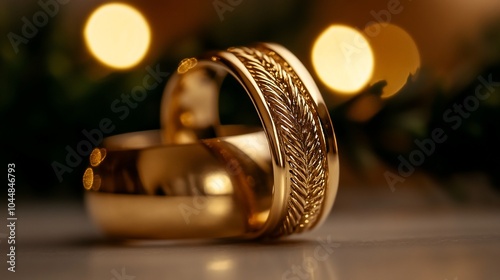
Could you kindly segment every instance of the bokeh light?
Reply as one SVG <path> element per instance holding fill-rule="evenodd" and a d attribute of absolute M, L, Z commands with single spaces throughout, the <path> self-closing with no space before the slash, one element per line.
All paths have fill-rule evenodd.
<path fill-rule="evenodd" d="M 344 25 L 331 25 L 319 35 L 314 44 L 312 50 L 312 60 L 313 66 L 320 80 L 327 86 L 336 92 L 343 94 L 353 94 L 357 93 L 368 84 L 372 76 L 374 61 L 373 53 L 367 40 L 362 33 L 355 29 Z"/>
<path fill-rule="evenodd" d="M 420 66 L 420 55 L 416 44 L 411 36 L 402 28 L 393 24 L 383 23 L 384 24 L 376 23 L 366 27 L 364 32 L 368 35 L 367 37 L 374 54 L 375 62 L 375 66 L 372 78 L 370 82 L 372 84 L 384 80 L 388 83 L 383 89 L 382 97 L 386 98 L 392 96 L 401 90 L 411 75 L 415 75 Z"/>
<path fill-rule="evenodd" d="M 132 67 L 138 64 L 144 57 L 148 51 L 151 39 L 151 31 L 148 23 L 142 14 L 132 6 L 120 3 L 110 3 L 100 7 L 93 12 L 88 19 L 84 29 L 84 37 L 88 48 L 94 57 L 109 67 L 120 69 L 124 69 Z"/>

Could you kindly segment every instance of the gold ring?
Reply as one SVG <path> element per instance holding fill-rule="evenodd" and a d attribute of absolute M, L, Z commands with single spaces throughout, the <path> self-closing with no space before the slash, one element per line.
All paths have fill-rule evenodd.
<path fill-rule="evenodd" d="M 309 230 L 321 224 L 327 216 L 332 206 L 338 188 L 339 168 L 337 146 L 328 110 L 318 89 L 309 73 L 299 60 L 285 48 L 275 44 L 261 43 L 250 47 L 237 47 L 222 51 L 211 52 L 201 57 L 186 59 L 181 62 L 176 73 L 169 81 L 166 87 L 162 107 L 162 123 L 165 143 L 183 143 L 190 142 L 212 135 L 211 130 L 219 124 L 217 102 L 220 86 L 227 74 L 232 75 L 245 88 L 257 111 L 264 129 L 271 154 L 273 177 L 273 185 L 271 202 L 267 218 L 259 230 L 249 233 L 249 237 L 278 237 Z"/>
<path fill-rule="evenodd" d="M 163 145 L 159 131 L 148 131 L 123 134 L 106 138 L 101 147 L 94 149 L 90 156 L 90 165 L 86 170 L 83 177 L 83 184 L 86 190 L 86 201 L 88 212 L 95 223 L 109 236 L 119 238 L 147 239 L 216 238 L 243 238 L 261 227 L 269 208 L 272 185 L 272 172 L 267 142 L 263 133 L 245 127 L 232 126 L 216 128 L 220 137 L 182 145 Z M 260 216 L 255 213 L 265 213 Z"/>

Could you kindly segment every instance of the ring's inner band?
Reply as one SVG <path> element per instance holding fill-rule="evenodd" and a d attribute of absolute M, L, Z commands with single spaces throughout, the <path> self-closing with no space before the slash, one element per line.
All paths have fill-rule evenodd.
<path fill-rule="evenodd" d="M 110 236 L 136 238 L 158 238 L 239 237 L 260 228 L 267 218 L 272 196 L 272 167 L 266 138 L 263 132 L 249 132 L 257 130 L 234 126 L 213 128 L 222 137 L 203 140 L 195 143 L 180 145 L 162 145 L 160 131 L 149 131 L 124 134 L 107 138 L 103 143 L 103 148 L 96 149 L 91 156 L 91 165 L 84 175 L 84 184 L 86 188 L 93 191 L 87 192 L 87 201 L 92 216 Z"/>
<path fill-rule="evenodd" d="M 177 80 L 169 82 L 163 102 L 162 113 L 162 127 L 164 132 L 162 136 L 166 143 L 188 143 L 215 136 L 214 128 L 220 125 L 218 102 L 221 86 L 228 73 L 225 69 L 212 65 L 209 67 L 203 67 L 203 62 L 196 62 L 197 65 L 191 65 L 191 68 L 187 68 L 182 64 L 188 62 L 182 62 L 177 70 L 182 69 L 182 73 L 172 78 Z M 239 104 L 234 104 L 234 106 L 239 106 Z"/>

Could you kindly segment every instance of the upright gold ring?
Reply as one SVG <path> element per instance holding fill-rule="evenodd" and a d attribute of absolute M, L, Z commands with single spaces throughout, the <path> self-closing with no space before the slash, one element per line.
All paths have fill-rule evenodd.
<path fill-rule="evenodd" d="M 261 120 L 268 142 L 272 159 L 273 181 L 272 200 L 267 219 L 261 229 L 253 233 L 251 237 L 266 236 L 278 237 L 309 230 L 322 223 L 331 209 L 338 188 L 339 166 L 336 142 L 328 110 L 318 89 L 309 73 L 299 60 L 285 48 L 275 44 L 262 43 L 247 47 L 237 47 L 222 51 L 211 52 L 201 57 L 183 60 L 179 66 L 176 75 L 170 79 L 165 91 L 162 107 L 162 120 L 165 143 L 179 143 L 195 141 L 208 135 L 213 128 L 219 124 L 217 102 L 220 86 L 227 74 L 234 76 L 245 89 L 252 101 Z"/>

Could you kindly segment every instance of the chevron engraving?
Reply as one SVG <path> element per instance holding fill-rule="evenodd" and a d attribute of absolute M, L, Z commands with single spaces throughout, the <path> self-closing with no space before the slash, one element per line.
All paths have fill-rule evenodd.
<path fill-rule="evenodd" d="M 326 144 L 320 133 L 321 129 L 319 116 L 307 90 L 297 75 L 284 59 L 271 50 L 264 48 L 250 48 L 243 47 L 229 49 L 246 67 L 264 95 L 265 100 L 270 109 L 272 118 L 277 128 L 279 141 L 282 145 L 289 168 L 290 185 L 291 189 L 286 215 L 275 236 L 287 235 L 309 229 L 315 222 L 320 213 L 326 186 L 328 173 Z"/>

